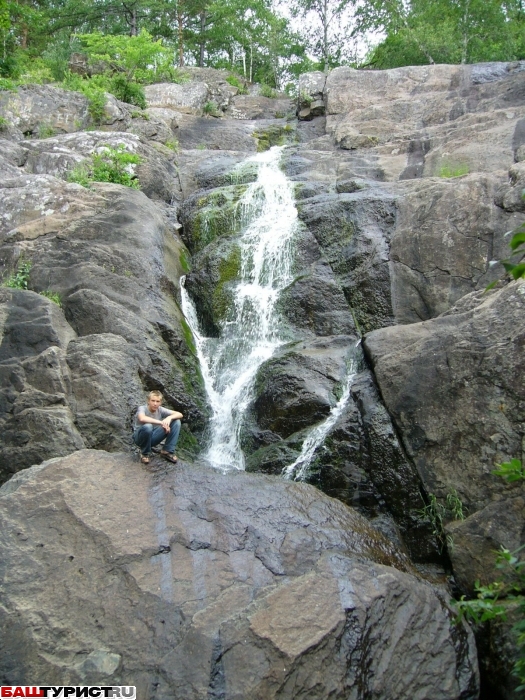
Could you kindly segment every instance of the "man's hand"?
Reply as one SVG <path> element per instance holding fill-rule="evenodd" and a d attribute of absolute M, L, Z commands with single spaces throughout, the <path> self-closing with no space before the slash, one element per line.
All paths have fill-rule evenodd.
<path fill-rule="evenodd" d="M 170 431 L 171 416 L 169 416 L 167 417 L 161 421 L 161 425 L 168 434 Z"/>

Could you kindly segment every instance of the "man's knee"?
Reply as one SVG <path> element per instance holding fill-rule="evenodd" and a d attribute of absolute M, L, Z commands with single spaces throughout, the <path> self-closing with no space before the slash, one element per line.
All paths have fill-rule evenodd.
<path fill-rule="evenodd" d="M 143 424 L 139 429 L 141 431 L 145 432 L 149 432 L 151 433 L 153 431 L 154 425 L 149 423 L 145 423 L 147 424 Z"/>

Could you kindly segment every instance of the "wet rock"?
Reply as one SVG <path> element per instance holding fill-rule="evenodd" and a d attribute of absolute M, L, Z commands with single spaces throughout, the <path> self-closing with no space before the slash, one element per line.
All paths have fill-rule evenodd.
<path fill-rule="evenodd" d="M 299 216 L 309 232 L 313 234 L 326 260 L 330 265 L 362 332 L 391 323 L 393 319 L 389 265 L 389 242 L 394 220 L 394 210 L 392 200 L 388 193 L 375 192 L 371 193 L 365 190 L 349 194 L 323 194 L 307 198 L 298 204 Z"/>
<path fill-rule="evenodd" d="M 183 464 L 163 475 L 147 472 L 127 457 L 92 451 L 83 451 L 20 474 L 1 489 L 2 557 L 15 576 L 2 588 L 1 674 L 11 685 L 36 676 L 44 683 L 100 683 L 137 685 L 138 693 L 156 698 L 174 697 L 199 698 L 220 692 L 225 698 L 305 698 L 309 696 L 364 699 L 374 692 L 378 697 L 406 699 L 436 695 L 449 700 L 478 697 L 475 647 L 467 627 L 451 625 L 451 613 L 442 593 L 403 570 L 407 560 L 353 511 L 310 487 L 242 473 L 228 474 Z M 46 616 L 46 635 L 33 623 L 36 614 Z"/>
<path fill-rule="evenodd" d="M 395 316 L 399 323 L 412 323 L 434 317 L 450 309 L 459 299 L 475 289 L 484 289 L 496 274 L 490 267 L 490 260 L 507 257 L 508 249 L 504 234 L 519 222 L 492 204 L 501 181 L 493 176 L 473 175 L 464 178 L 449 180 L 427 180 L 409 185 L 399 206 L 396 226 L 391 240 L 392 280 Z"/>
<path fill-rule="evenodd" d="M 346 299 L 329 266 L 324 263 L 320 263 L 311 267 L 307 274 L 301 274 L 281 293 L 278 304 L 289 325 L 302 331 L 302 335 L 309 331 L 318 337 L 350 334 L 356 332 L 355 325 Z"/>
<path fill-rule="evenodd" d="M 0 396 L 0 429 L 2 433 L 2 445 L 0 449 L 0 481 L 5 481 L 18 470 L 52 457 L 64 455 L 83 448 L 85 444 L 74 423 L 74 400 L 71 384 L 71 379 L 65 357 L 68 344 L 76 335 L 67 323 L 61 310 L 55 303 L 33 292 L 13 289 L 0 289 L 0 320 L 2 341 L 0 345 L 0 374 L 2 378 Z"/>
<path fill-rule="evenodd" d="M 251 407 L 253 418 L 259 428 L 285 438 L 302 429 L 315 424 L 327 416 L 330 410 L 337 402 L 337 395 L 345 378 L 347 361 L 351 349 L 355 344 L 356 339 L 348 336 L 337 336 L 300 343 L 276 353 L 273 358 L 265 363 L 258 372 L 254 391 L 255 397 Z"/>

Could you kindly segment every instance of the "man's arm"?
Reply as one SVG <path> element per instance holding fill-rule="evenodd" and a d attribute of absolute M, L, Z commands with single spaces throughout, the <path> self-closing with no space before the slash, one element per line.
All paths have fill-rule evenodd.
<path fill-rule="evenodd" d="M 176 420 L 180 420 L 183 418 L 183 414 L 177 411 L 170 410 L 168 409 L 162 408 L 162 412 L 167 413 L 164 417 L 162 421 L 160 422 L 167 432 L 171 431 L 170 430 L 170 425 L 172 421 Z"/>

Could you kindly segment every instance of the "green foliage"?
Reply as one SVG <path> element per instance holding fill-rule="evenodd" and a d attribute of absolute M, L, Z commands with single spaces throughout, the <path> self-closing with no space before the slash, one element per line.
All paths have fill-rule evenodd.
<path fill-rule="evenodd" d="M 519 679 L 520 684 L 516 691 L 522 693 L 525 689 L 525 594 L 525 562 L 520 555 L 525 545 L 512 552 L 505 548 L 498 552 L 496 559 L 496 567 L 502 571 L 502 578 L 486 586 L 481 586 L 478 580 L 475 585 L 476 598 L 468 601 L 464 595 L 457 601 L 451 601 L 457 610 L 456 622 L 465 619 L 476 625 L 495 619 L 505 620 L 508 606 L 501 603 L 502 598 L 517 605 L 518 620 L 512 629 L 516 636 L 518 656 L 513 669 L 513 675 Z M 525 480 L 525 468 L 519 459 L 512 459 L 508 462 L 499 464 L 493 473 L 511 483 Z"/>
<path fill-rule="evenodd" d="M 56 135 L 56 132 L 54 127 L 50 125 L 40 124 L 38 127 L 38 138 L 43 139 L 50 138 Z"/>
<path fill-rule="evenodd" d="M 299 95 L 299 99 L 301 103 L 307 104 L 309 106 L 311 105 L 313 101 L 314 101 L 312 96 L 304 90 L 301 90 Z"/>
<path fill-rule="evenodd" d="M 229 74 L 226 79 L 229 84 L 237 88 L 239 95 L 248 94 L 248 90 L 245 84 L 240 77 L 234 74 Z"/>
<path fill-rule="evenodd" d="M 463 165 L 458 165 L 454 166 L 449 164 L 443 164 L 440 168 L 439 173 L 439 177 L 444 178 L 450 178 L 459 177 L 465 175 L 469 173 L 469 166 L 465 164 Z"/>
<path fill-rule="evenodd" d="M 516 280 L 521 278 L 525 278 L 525 222 L 514 231 L 509 246 L 512 252 L 511 257 L 500 261 L 506 271 L 512 278 Z M 499 282 L 499 278 L 486 287 L 486 291 L 491 289 Z"/>
<path fill-rule="evenodd" d="M 524 278 L 525 276 L 525 264 L 523 260 L 525 256 L 525 223 L 523 223 L 514 233 L 509 245 L 513 253 L 514 259 L 503 260 L 502 263 L 506 271 L 515 279 Z"/>
<path fill-rule="evenodd" d="M 278 92 L 274 89 L 268 85 L 264 84 L 263 83 L 260 87 L 260 91 L 259 91 L 261 96 L 274 99 L 278 97 Z"/>
<path fill-rule="evenodd" d="M 141 158 L 137 154 L 131 153 L 127 150 L 124 144 L 119 144 L 115 149 L 105 145 L 99 152 L 92 155 L 91 159 L 82 163 L 70 171 L 68 180 L 88 187 L 93 182 L 109 182 L 119 184 L 139 190 L 140 184 L 138 178 L 134 175 L 133 166 L 141 163 Z"/>
<path fill-rule="evenodd" d="M 178 153 L 179 149 L 179 141 L 174 137 L 175 138 L 169 139 L 164 143 L 165 146 L 176 153 Z"/>
<path fill-rule="evenodd" d="M 465 507 L 458 495 L 457 491 L 454 489 L 446 495 L 444 504 L 433 494 L 429 494 L 429 501 L 427 505 L 419 511 L 420 515 L 430 521 L 432 525 L 432 533 L 438 542 L 441 552 L 447 547 L 453 547 L 453 542 L 450 536 L 447 536 L 445 532 L 445 526 L 449 521 L 461 520 L 465 520 Z"/>
<path fill-rule="evenodd" d="M 21 259 L 18 264 L 15 272 L 4 282 L 3 286 L 15 289 L 27 290 L 32 262 Z"/>
<path fill-rule="evenodd" d="M 100 32 L 95 32 L 88 34 L 82 34 L 78 37 L 87 53 L 91 62 L 97 63 L 101 62 L 107 64 L 110 69 L 125 73 L 126 78 L 130 81 L 136 79 L 142 82 L 146 76 L 149 76 L 149 66 L 157 62 L 164 63 L 168 52 L 167 48 L 163 46 L 161 40 L 154 41 L 150 33 L 144 29 L 138 34 L 134 36 L 104 34 Z"/>
<path fill-rule="evenodd" d="M 409 3 L 403 3 L 398 0 L 369 0 L 358 8 L 356 33 L 373 30 L 385 32 L 386 37 L 367 57 L 366 64 L 378 68 L 392 68 L 400 66 L 434 63 L 469 63 L 485 61 L 507 61 L 522 58 L 525 54 L 524 26 L 525 18 L 520 2 L 502 3 L 498 0 L 424 0 L 413 0 Z"/>
<path fill-rule="evenodd" d="M 121 101 L 127 103 L 137 106 L 144 110 L 147 106 L 145 97 L 144 88 L 138 83 L 130 80 L 123 74 L 117 74 L 110 80 L 110 92 Z"/>
<path fill-rule="evenodd" d="M 55 292 L 53 292 L 49 290 L 46 290 L 39 293 L 39 294 L 45 297 L 54 303 L 61 307 L 62 305 L 61 298 L 59 294 Z"/>
<path fill-rule="evenodd" d="M 203 113 L 206 115 L 211 116 L 215 116 L 218 114 L 218 110 L 217 105 L 214 101 L 208 101 L 204 104 L 203 109 Z"/>
<path fill-rule="evenodd" d="M 60 32 L 55 36 L 42 53 L 42 58 L 50 73 L 53 80 L 59 82 L 64 80 L 69 70 L 69 61 L 72 53 L 81 51 L 81 44 L 78 38 L 74 36 L 69 36 L 67 32 Z"/>
<path fill-rule="evenodd" d="M 8 127 L 9 125 L 9 123 L 7 119 L 3 117 L 0 116 L 0 131 L 2 131 Z"/>
<path fill-rule="evenodd" d="M 510 483 L 521 480 L 525 480 L 525 465 L 522 465 L 521 461 L 513 457 L 509 462 L 505 462 L 497 465 L 498 468 L 492 472 L 492 473 L 505 479 Z"/>

